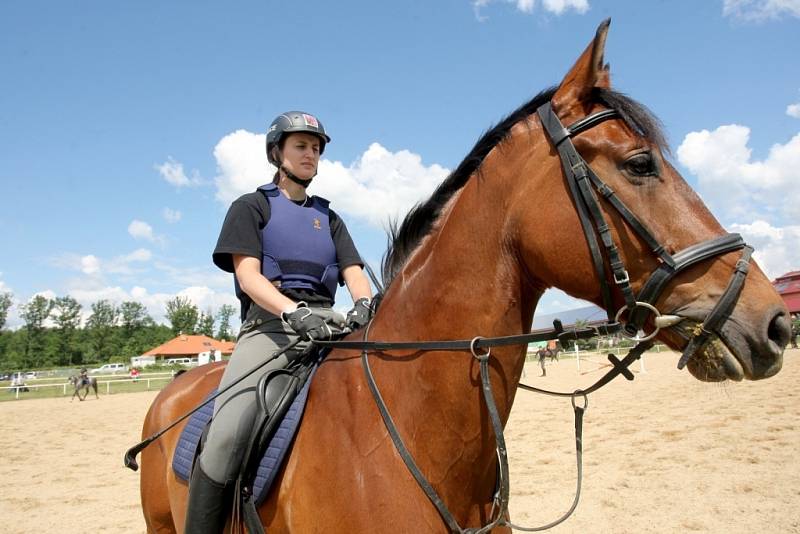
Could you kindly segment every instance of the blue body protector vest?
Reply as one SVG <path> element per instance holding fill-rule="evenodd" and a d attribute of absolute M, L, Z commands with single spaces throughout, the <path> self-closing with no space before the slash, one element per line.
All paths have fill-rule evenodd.
<path fill-rule="evenodd" d="M 280 289 L 299 289 L 308 290 L 327 296 L 333 301 L 335 297 L 339 274 L 336 251 L 330 228 L 328 201 L 315 196 L 308 197 L 312 204 L 308 206 L 299 206 L 287 198 L 280 192 L 274 183 L 258 187 L 264 193 L 270 206 L 270 219 L 262 231 L 262 257 L 261 266 L 262 274 Z"/>

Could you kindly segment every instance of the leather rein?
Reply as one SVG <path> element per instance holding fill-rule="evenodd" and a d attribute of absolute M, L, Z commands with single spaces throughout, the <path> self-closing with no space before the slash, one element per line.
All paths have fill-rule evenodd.
<path fill-rule="evenodd" d="M 675 254 L 669 254 L 652 233 L 625 205 L 610 187 L 596 175 L 575 148 L 572 137 L 609 119 L 621 117 L 616 110 L 603 110 L 588 116 L 565 128 L 548 102 L 536 110 L 549 140 L 557 150 L 601 287 L 601 293 L 608 320 L 600 327 L 566 330 L 555 320 L 554 329 L 545 332 L 491 338 L 477 337 L 471 340 L 404 342 L 367 341 L 371 324 L 364 329 L 364 341 L 315 341 L 316 345 L 361 350 L 361 359 L 367 381 L 382 418 L 396 448 L 407 467 L 453 533 L 483 534 L 500 525 L 523 531 L 539 531 L 551 528 L 567 519 L 575 509 L 580 497 L 582 473 L 582 417 L 588 406 L 588 395 L 620 375 L 632 381 L 634 377 L 628 367 L 652 346 L 652 340 L 661 328 L 670 327 L 684 319 L 680 316 L 662 315 L 654 305 L 668 283 L 682 271 L 699 262 L 740 249 L 742 253 L 725 291 L 688 342 L 678 364 L 679 370 L 685 366 L 692 354 L 701 349 L 726 321 L 736 304 L 746 277 L 753 248 L 745 244 L 740 235 L 731 233 L 693 245 Z M 569 510 L 557 520 L 539 527 L 523 527 L 515 525 L 508 519 L 510 489 L 508 459 L 502 424 L 495 402 L 489 374 L 489 362 L 492 347 L 523 345 L 536 341 L 578 339 L 617 332 L 637 343 L 622 360 L 609 355 L 613 368 L 590 387 L 569 393 L 545 390 L 519 383 L 518 388 L 545 394 L 571 398 L 575 418 L 577 485 L 575 498 Z M 462 528 L 416 464 L 404 443 L 382 397 L 369 365 L 369 351 L 410 350 L 422 351 L 468 351 L 479 362 L 483 396 L 491 421 L 497 447 L 498 481 L 488 524 L 474 528 Z M 650 276 L 636 296 L 595 190 L 622 218 L 660 260 L 660 265 Z M 612 295 L 614 285 L 622 293 L 625 304 L 615 312 Z M 650 314 L 655 329 L 648 334 L 642 330 Z M 583 398 L 583 406 L 575 402 L 577 398 Z M 605 270 L 607 257 L 610 273 Z M 625 323 L 619 323 L 624 314 Z"/>

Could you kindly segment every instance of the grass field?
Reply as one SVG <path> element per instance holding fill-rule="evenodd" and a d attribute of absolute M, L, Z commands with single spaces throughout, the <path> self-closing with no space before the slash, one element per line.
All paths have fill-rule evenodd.
<path fill-rule="evenodd" d="M 10 381 L 0 381 L 0 402 L 16 400 L 60 397 L 73 395 L 74 388 L 65 377 L 46 378 L 26 380 L 27 391 L 16 392 L 16 388 L 11 388 Z M 110 394 L 141 392 L 152 390 L 159 390 L 172 380 L 172 374 L 168 372 L 161 372 L 157 373 L 143 374 L 135 382 L 126 375 L 97 377 L 98 383 L 98 394 L 102 396 Z M 90 388 L 89 395 L 93 397 L 94 393 Z"/>

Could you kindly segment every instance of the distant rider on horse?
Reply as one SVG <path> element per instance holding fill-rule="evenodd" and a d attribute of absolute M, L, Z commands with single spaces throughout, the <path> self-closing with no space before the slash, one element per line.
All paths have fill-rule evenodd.
<path fill-rule="evenodd" d="M 79 380 L 78 387 L 86 386 L 90 385 L 90 379 L 88 376 L 88 372 L 86 368 L 82 368 L 79 375 L 78 380 Z"/>

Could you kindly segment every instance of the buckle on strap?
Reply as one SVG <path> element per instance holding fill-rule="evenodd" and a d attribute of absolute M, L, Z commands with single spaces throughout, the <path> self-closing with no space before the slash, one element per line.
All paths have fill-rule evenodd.
<path fill-rule="evenodd" d="M 630 279 L 627 270 L 623 269 L 621 270 L 622 278 L 618 278 L 618 273 L 615 271 L 613 274 L 614 282 L 618 285 L 629 283 Z M 636 305 L 641 304 L 637 302 Z"/>

